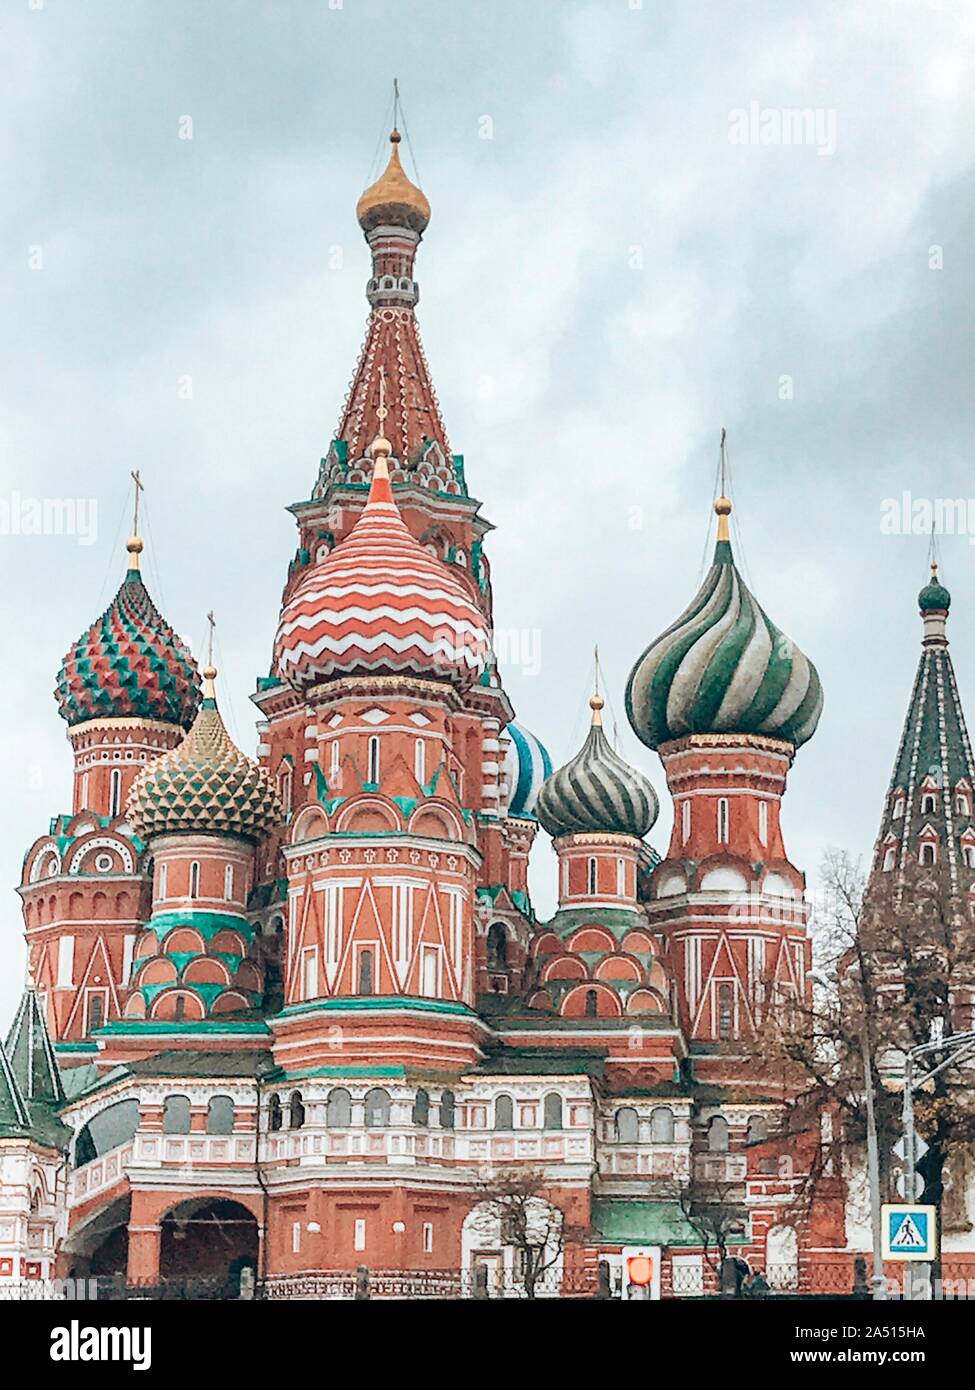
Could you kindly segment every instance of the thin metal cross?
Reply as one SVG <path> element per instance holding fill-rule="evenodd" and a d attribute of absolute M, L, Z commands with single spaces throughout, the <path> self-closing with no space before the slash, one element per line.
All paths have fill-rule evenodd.
<path fill-rule="evenodd" d="M 209 625 L 207 665 L 213 666 L 213 646 L 214 640 L 215 618 L 212 610 L 207 613 L 207 621 Z"/>
<path fill-rule="evenodd" d="M 141 481 L 141 475 L 139 470 L 134 470 L 130 473 L 134 483 L 134 509 L 133 534 L 138 534 L 138 524 L 140 497 L 141 492 L 145 489 Z"/>

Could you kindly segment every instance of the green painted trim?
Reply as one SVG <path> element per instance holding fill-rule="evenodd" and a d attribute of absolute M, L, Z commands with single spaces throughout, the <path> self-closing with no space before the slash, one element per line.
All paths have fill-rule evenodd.
<path fill-rule="evenodd" d="M 141 1020 L 115 1020 L 95 1031 L 95 1037 L 126 1035 L 210 1034 L 216 1036 L 221 1034 L 270 1036 L 270 1028 L 262 1021 L 250 1021 L 221 1023 L 215 1020 L 168 1022 Z"/>
<path fill-rule="evenodd" d="M 466 1005 L 445 1001 L 409 996 L 356 996 L 327 1000 L 313 1000 L 287 1006 L 275 1018 L 284 1018 L 317 1012 L 361 1012 L 398 1010 L 446 1014 L 471 1018 L 483 1024 L 479 1016 Z"/>

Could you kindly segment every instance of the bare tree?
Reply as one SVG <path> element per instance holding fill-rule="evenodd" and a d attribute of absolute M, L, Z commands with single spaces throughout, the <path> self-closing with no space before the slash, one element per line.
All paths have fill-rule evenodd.
<path fill-rule="evenodd" d="M 568 1246 L 584 1242 L 590 1234 L 588 1228 L 572 1226 L 560 1208 L 550 1200 L 550 1184 L 540 1170 L 519 1165 L 503 1170 L 480 1184 L 477 1189 L 478 1199 L 474 1224 L 487 1237 L 499 1232 L 502 1245 L 513 1247 L 517 1254 L 519 1278 L 527 1298 L 534 1299 L 548 1272 L 557 1266 Z"/>
<path fill-rule="evenodd" d="M 718 1277 L 727 1258 L 729 1242 L 736 1236 L 741 1236 L 747 1228 L 748 1215 L 745 1200 L 745 1184 L 741 1181 L 692 1176 L 685 1182 L 676 1183 L 670 1195 L 676 1200 L 687 1223 L 698 1237 L 703 1248 L 704 1258 Z"/>

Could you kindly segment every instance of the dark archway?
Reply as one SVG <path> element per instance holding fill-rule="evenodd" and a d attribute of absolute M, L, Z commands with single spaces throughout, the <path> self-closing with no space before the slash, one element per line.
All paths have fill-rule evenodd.
<path fill-rule="evenodd" d="M 164 1283 L 184 1280 L 205 1281 L 224 1286 L 225 1297 L 237 1297 L 242 1269 L 248 1267 L 256 1270 L 258 1262 L 258 1230 L 256 1218 L 245 1206 L 233 1200 L 221 1198 L 199 1198 L 182 1202 L 166 1214 L 161 1221 L 160 1278 Z"/>

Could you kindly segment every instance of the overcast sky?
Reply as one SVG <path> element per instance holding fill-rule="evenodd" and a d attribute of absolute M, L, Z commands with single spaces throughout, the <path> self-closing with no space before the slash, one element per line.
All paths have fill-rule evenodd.
<path fill-rule="evenodd" d="M 728 427 L 740 564 L 768 614 L 818 665 L 827 699 L 818 734 L 796 757 L 783 818 L 788 850 L 812 881 L 825 846 L 870 853 L 908 698 L 921 636 L 914 598 L 926 575 L 927 539 L 881 531 L 883 500 L 974 497 L 972 391 L 975 9 L 964 0 L 843 4 L 500 0 L 236 0 L 0 0 L 0 461 L 0 522 L 27 499 L 90 499 L 98 506 L 95 538 L 0 534 L 5 676 L 0 686 L 2 753 L 0 1019 L 9 1018 L 23 977 L 18 882 L 23 851 L 70 802 L 70 751 L 51 693 L 62 652 L 109 601 L 122 575 L 132 467 L 141 468 L 148 495 L 146 582 L 166 617 L 200 652 L 206 609 L 217 610 L 221 705 L 234 737 L 254 752 L 254 679 L 266 671 L 295 526 L 284 506 L 308 494 L 336 423 L 364 331 L 369 258 L 353 214 L 358 193 L 376 175 L 392 77 L 399 77 L 412 146 L 434 214 L 418 258 L 423 336 L 453 448 L 465 455 L 469 485 L 498 529 L 489 541 L 498 627 L 540 640 L 539 670 L 512 661 L 503 673 L 520 718 L 563 762 L 583 740 L 594 642 L 599 644 L 623 753 L 651 776 L 664 806 L 651 840 L 664 850 L 671 820 L 659 762 L 626 727 L 622 688 L 636 656 L 687 604 L 702 576 L 720 426 Z M 975 701 L 975 554 L 968 534 L 942 538 L 942 575 L 955 596 L 949 633 L 963 696 Z M 539 909 L 554 904 L 554 860 L 540 841 L 532 874 Z"/>

